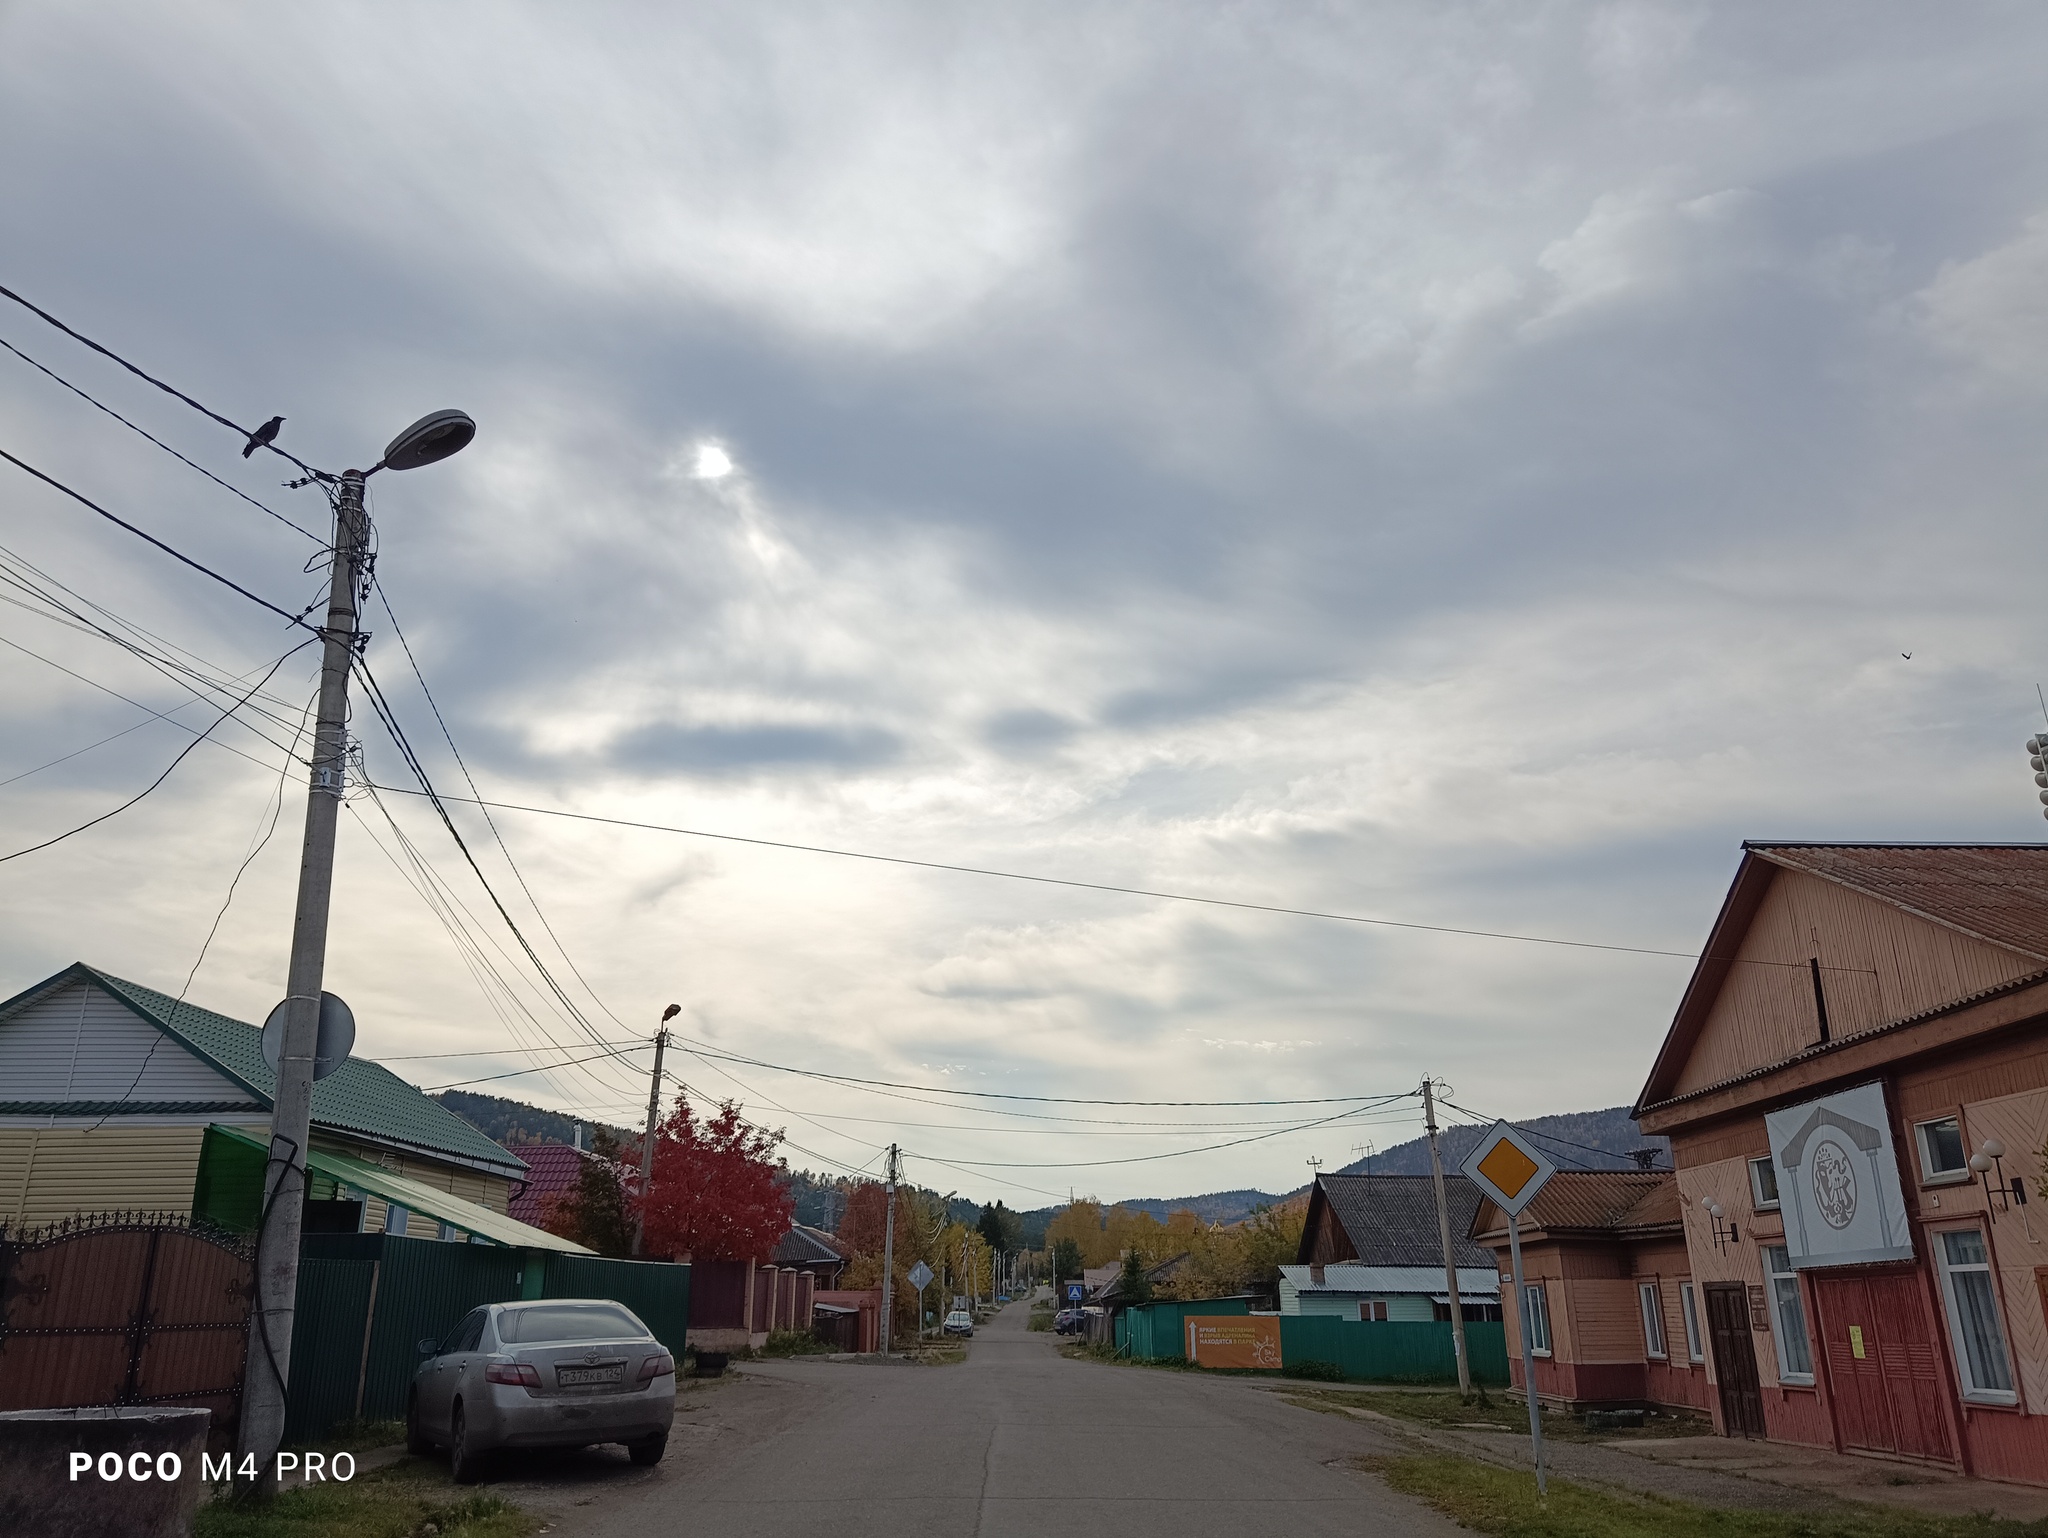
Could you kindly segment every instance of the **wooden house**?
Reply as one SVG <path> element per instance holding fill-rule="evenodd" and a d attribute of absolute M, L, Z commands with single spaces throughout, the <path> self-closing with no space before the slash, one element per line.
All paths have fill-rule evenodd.
<path fill-rule="evenodd" d="M 1699 1411 L 1708 1407 L 1702 1313 L 1680 1217 L 1676 1179 L 1670 1172 L 1558 1170 L 1521 1216 L 1525 1297 L 1514 1299 L 1506 1217 L 1489 1201 L 1480 1201 L 1472 1236 L 1497 1258 L 1501 1295 L 1515 1305 L 1505 1310 L 1511 1384 L 1524 1390 L 1521 1323 L 1528 1319 L 1538 1398 L 1574 1411 L 1594 1407 L 1660 1407 Z"/>
<path fill-rule="evenodd" d="M 0 1004 L 0 1224 L 15 1228 L 114 1210 L 195 1215 L 231 1228 L 253 1228 L 260 1208 L 273 1082 L 258 1028 L 78 963 Z M 309 1232 L 368 1231 L 577 1251 L 583 1248 L 507 1216 L 509 1195 L 528 1172 L 522 1161 L 417 1089 L 375 1063 L 352 1057 L 314 1086 L 306 1225 Z"/>
<path fill-rule="evenodd" d="M 2048 1142 L 2048 846 L 1750 843 L 1635 1109 L 1642 1130 L 1670 1136 L 1689 1270 L 1703 1317 L 1710 1409 L 1722 1431 L 1922 1461 L 1988 1477 L 2048 1484 L 2048 1206 L 2042 1206 L 2043 1145 Z"/>

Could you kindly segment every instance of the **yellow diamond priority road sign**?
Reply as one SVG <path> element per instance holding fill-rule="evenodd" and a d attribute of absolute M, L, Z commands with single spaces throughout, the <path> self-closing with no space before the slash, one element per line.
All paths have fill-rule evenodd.
<path fill-rule="evenodd" d="M 1484 1131 L 1476 1147 L 1463 1163 L 1461 1172 L 1508 1215 L 1518 1215 L 1556 1171 L 1553 1163 L 1522 1134 L 1503 1120 Z"/>

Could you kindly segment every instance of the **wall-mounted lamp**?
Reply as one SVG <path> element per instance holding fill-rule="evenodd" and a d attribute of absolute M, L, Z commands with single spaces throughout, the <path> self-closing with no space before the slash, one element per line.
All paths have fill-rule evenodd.
<path fill-rule="evenodd" d="M 1731 1220 L 1725 1224 L 1721 1221 L 1726 1215 L 1726 1209 L 1709 1197 L 1700 1203 L 1710 1218 L 1712 1240 L 1718 1249 L 1724 1253 L 1730 1244 L 1739 1243 L 1739 1233 Z"/>
<path fill-rule="evenodd" d="M 2024 1209 L 2027 1203 L 2025 1184 L 2021 1177 L 2004 1177 L 2002 1164 L 2003 1144 L 1995 1138 L 1986 1138 L 1979 1144 L 1978 1149 L 1969 1159 L 1968 1166 L 1984 1185 L 1987 1201 L 1987 1211 L 1994 1219 L 1997 1214 L 2008 1212 L 2014 1207 Z M 1995 1181 L 1990 1173 L 1995 1168 L 1997 1172 Z M 2022 1210 L 2023 1223 L 2027 1217 Z"/>

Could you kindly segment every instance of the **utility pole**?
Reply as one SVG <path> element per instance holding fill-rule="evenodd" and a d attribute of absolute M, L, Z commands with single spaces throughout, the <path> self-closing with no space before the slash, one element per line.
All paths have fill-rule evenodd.
<path fill-rule="evenodd" d="M 1439 1221 L 1461 1400 L 1471 1398 L 1472 1386 L 1463 1315 L 1462 1293 L 1459 1286 L 1448 1207 L 1445 1179 L 1439 1154 L 1437 1122 L 1434 1113 L 1433 1082 L 1426 1076 L 1422 1082 L 1421 1091 L 1424 1101 L 1426 1127 Z"/>
<path fill-rule="evenodd" d="M 254 1494 L 269 1496 L 276 1488 L 275 1452 L 283 1439 L 306 1179 L 306 1163 L 338 814 L 346 777 L 348 677 L 357 646 L 358 595 L 366 578 L 370 526 L 364 509 L 364 471 L 349 470 L 339 480 L 318 706 L 289 969 L 284 1039 L 276 1073 L 264 1197 L 254 1272 L 255 1286 L 238 1438 L 240 1451 L 255 1461 Z"/>
<path fill-rule="evenodd" d="M 680 1013 L 680 1005 L 672 1003 L 665 1010 L 654 1042 L 655 1054 L 650 1085 L 650 1094 L 640 1162 L 639 1202 L 635 1215 L 632 1250 L 635 1257 L 643 1257 L 644 1249 L 645 1208 L 650 1195 L 665 1050 L 669 1037 L 667 1022 Z"/>
<path fill-rule="evenodd" d="M 886 1202 L 884 1268 L 882 1283 L 882 1312 L 880 1337 L 881 1353 L 886 1356 L 890 1352 L 893 1303 L 893 1246 L 895 1222 L 895 1200 L 898 1176 L 898 1146 L 893 1143 L 889 1146 L 886 1170 L 885 1197 Z"/>

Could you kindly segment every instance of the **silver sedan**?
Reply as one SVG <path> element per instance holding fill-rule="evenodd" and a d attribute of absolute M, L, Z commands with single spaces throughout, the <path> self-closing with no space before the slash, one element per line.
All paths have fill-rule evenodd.
<path fill-rule="evenodd" d="M 603 1442 L 623 1442 L 635 1464 L 652 1465 L 661 1460 L 672 1421 L 676 1389 L 674 1358 L 628 1308 L 608 1300 L 556 1299 L 486 1305 L 470 1311 L 444 1341 L 419 1342 L 424 1360 L 416 1371 L 407 1407 L 407 1446 L 420 1454 L 439 1444 L 450 1447 L 452 1476 L 463 1484 L 478 1480 L 487 1454 L 502 1448 L 583 1446 Z"/>

